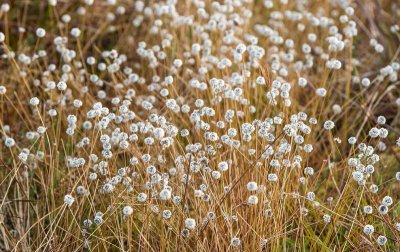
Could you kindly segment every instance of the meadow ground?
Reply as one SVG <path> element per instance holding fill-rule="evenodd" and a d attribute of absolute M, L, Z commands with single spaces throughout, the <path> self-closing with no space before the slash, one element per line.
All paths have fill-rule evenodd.
<path fill-rule="evenodd" d="M 3 0 L 0 4 L 0 251 L 400 251 L 400 246 L 400 62 L 400 2 L 395 0 L 164 0 Z"/>

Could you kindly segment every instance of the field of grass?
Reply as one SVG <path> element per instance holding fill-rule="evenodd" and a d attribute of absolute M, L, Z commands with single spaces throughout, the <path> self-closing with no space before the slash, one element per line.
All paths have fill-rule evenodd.
<path fill-rule="evenodd" d="M 395 0 L 27 0 L 2 0 L 0 4 L 0 251 L 400 251 L 400 2 Z"/>

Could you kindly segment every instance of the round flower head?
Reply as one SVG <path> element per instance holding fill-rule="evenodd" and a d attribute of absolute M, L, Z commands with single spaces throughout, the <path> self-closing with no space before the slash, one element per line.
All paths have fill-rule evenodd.
<path fill-rule="evenodd" d="M 270 175 L 269 173 L 267 177 L 268 181 L 272 182 L 276 182 L 278 180 L 278 176 L 276 174 L 272 173 Z"/>
<path fill-rule="evenodd" d="M 326 121 L 325 120 L 324 127 L 326 130 L 330 130 L 334 128 L 335 126 L 334 122 L 330 120 Z"/>
<path fill-rule="evenodd" d="M 321 97 L 325 97 L 327 93 L 327 92 L 325 88 L 319 88 L 315 90 L 317 91 L 316 92 L 317 96 Z"/>
<path fill-rule="evenodd" d="M 253 182 L 249 182 L 247 185 L 247 190 L 250 191 L 256 191 L 258 188 L 258 186 L 256 182 L 252 181 Z"/>
<path fill-rule="evenodd" d="M 36 31 L 36 36 L 40 38 L 42 38 L 46 35 L 46 31 L 42 28 L 38 28 Z"/>
<path fill-rule="evenodd" d="M 64 23 L 69 23 L 71 20 L 71 16 L 67 14 L 64 14 L 61 18 Z"/>
<path fill-rule="evenodd" d="M 7 137 L 6 138 L 4 142 L 6 146 L 6 147 L 10 148 L 14 146 L 15 144 L 15 142 L 13 138 Z"/>
<path fill-rule="evenodd" d="M 231 246 L 234 247 L 238 247 L 239 246 L 241 242 L 239 238 L 237 237 L 233 237 L 231 240 Z"/>
<path fill-rule="evenodd" d="M 352 176 L 355 181 L 358 182 L 362 181 L 364 178 L 363 174 L 361 172 L 357 171 L 356 171 L 352 173 Z"/>
<path fill-rule="evenodd" d="M 94 218 L 93 222 L 97 225 L 101 225 L 103 223 L 103 219 L 102 215 L 96 215 Z"/>
<path fill-rule="evenodd" d="M 64 202 L 68 207 L 72 206 L 72 205 L 75 200 L 73 196 L 68 194 L 64 196 Z"/>
<path fill-rule="evenodd" d="M 371 189 L 369 190 L 373 193 L 377 193 L 379 189 L 377 185 L 376 184 L 372 184 L 369 189 Z"/>
<path fill-rule="evenodd" d="M 93 222 L 89 219 L 85 219 L 83 222 L 83 224 L 85 228 L 90 228 L 88 227 L 92 226 Z"/>
<path fill-rule="evenodd" d="M 169 210 L 164 210 L 162 213 L 163 218 L 166 219 L 170 219 L 172 216 L 172 212 Z"/>
<path fill-rule="evenodd" d="M 335 103 L 332 107 L 333 112 L 336 114 L 340 114 L 342 111 L 342 109 L 340 105 L 336 104 Z"/>
<path fill-rule="evenodd" d="M 5 86 L 0 86 L 0 95 L 4 95 L 5 94 L 7 90 Z M 1 34 L 0 36 L 0 41 L 1 39 Z"/>
<path fill-rule="evenodd" d="M 393 199 L 389 196 L 385 196 L 382 200 L 382 205 L 384 205 L 388 207 L 392 205 L 393 203 Z"/>
<path fill-rule="evenodd" d="M 211 176 L 215 179 L 217 180 L 221 178 L 221 173 L 218 171 L 212 171 Z"/>
<path fill-rule="evenodd" d="M 387 206 L 382 204 L 382 206 L 381 204 L 378 208 L 378 210 L 381 215 L 385 215 L 387 214 L 389 209 L 388 208 Z"/>
<path fill-rule="evenodd" d="M 84 186 L 81 185 L 77 187 L 76 190 L 77 194 L 81 195 L 85 194 L 86 190 Z"/>
<path fill-rule="evenodd" d="M 396 230 L 399 231 L 400 231 L 400 222 L 397 222 L 395 225 Z"/>
<path fill-rule="evenodd" d="M 58 83 L 57 82 L 57 86 L 58 90 L 62 91 L 66 90 L 67 86 L 67 84 L 65 82 L 61 81 Z"/>
<path fill-rule="evenodd" d="M 365 206 L 363 209 L 364 213 L 367 214 L 372 214 L 373 212 L 373 208 L 370 206 Z"/>
<path fill-rule="evenodd" d="M 48 113 L 50 117 L 54 117 L 57 116 L 57 111 L 54 109 L 50 109 L 48 112 Z"/>
<path fill-rule="evenodd" d="M 369 135 L 371 138 L 375 138 L 379 137 L 380 133 L 380 130 L 378 128 L 374 127 L 369 131 Z"/>
<path fill-rule="evenodd" d="M 123 209 L 123 214 L 126 216 L 128 216 L 132 214 L 133 212 L 133 208 L 130 206 L 125 206 Z"/>
<path fill-rule="evenodd" d="M 38 98 L 36 97 L 32 97 L 34 98 L 31 98 L 29 102 L 31 104 L 29 105 L 35 106 L 39 105 L 39 101 L 40 102 Z"/>
<path fill-rule="evenodd" d="M 374 227 L 371 225 L 368 224 L 364 226 L 363 231 L 365 234 L 369 236 L 372 235 L 373 231 L 374 233 Z"/>
<path fill-rule="evenodd" d="M 248 201 L 247 201 L 249 205 L 257 205 L 258 203 L 258 197 L 255 195 L 251 195 L 250 197 L 249 195 Z"/>
<path fill-rule="evenodd" d="M 169 189 L 163 189 L 159 194 L 159 195 L 161 199 L 161 200 L 166 201 L 170 199 L 171 197 L 171 190 Z"/>
<path fill-rule="evenodd" d="M 265 78 L 262 76 L 258 76 L 256 79 L 256 83 L 259 85 L 265 85 L 266 83 Z"/>
<path fill-rule="evenodd" d="M 331 216 L 326 214 L 324 214 L 323 217 L 324 222 L 329 223 L 331 222 Z"/>
<path fill-rule="evenodd" d="M 74 37 L 79 37 L 81 33 L 80 29 L 75 27 L 76 28 L 72 28 L 70 34 Z"/>
<path fill-rule="evenodd" d="M 365 87 L 369 87 L 371 83 L 369 78 L 364 78 L 361 80 L 361 84 Z"/>
<path fill-rule="evenodd" d="M 385 236 L 381 235 L 379 237 L 378 235 L 377 241 L 378 245 L 383 246 L 387 243 L 387 238 Z"/>
<path fill-rule="evenodd" d="M 397 181 L 400 181 L 400 172 L 396 172 L 395 177 Z"/>
<path fill-rule="evenodd" d="M 147 195 L 144 193 L 139 193 L 137 197 L 137 200 L 140 202 L 145 202 L 147 199 Z"/>
<path fill-rule="evenodd" d="M 357 140 L 357 138 L 355 137 L 351 137 L 348 139 L 348 143 L 352 145 L 356 144 Z"/>
<path fill-rule="evenodd" d="M 196 226 L 196 222 L 195 220 L 191 218 L 187 218 L 185 221 L 185 226 L 187 229 L 191 229 L 190 230 L 195 228 Z"/>
<path fill-rule="evenodd" d="M 298 79 L 298 85 L 301 87 L 305 87 L 307 84 L 307 80 L 305 78 L 301 77 Z"/>
<path fill-rule="evenodd" d="M 53 7 L 57 5 L 57 0 L 48 0 L 48 4 L 51 6 L 53 6 Z"/>
<path fill-rule="evenodd" d="M 273 216 L 273 212 L 272 209 L 267 209 L 264 211 L 264 215 L 267 217 L 272 217 Z"/>
<path fill-rule="evenodd" d="M 383 116 L 378 116 L 377 121 L 378 124 L 383 125 L 386 123 L 386 118 Z"/>
<path fill-rule="evenodd" d="M 227 162 L 223 161 L 224 162 L 220 162 L 218 165 L 218 169 L 223 172 L 228 170 L 229 166 Z"/>

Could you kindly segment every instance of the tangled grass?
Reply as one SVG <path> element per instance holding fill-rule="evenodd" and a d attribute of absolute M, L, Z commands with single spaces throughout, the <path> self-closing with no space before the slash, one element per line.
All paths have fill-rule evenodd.
<path fill-rule="evenodd" d="M 400 127 L 399 55 L 400 51 L 400 3 L 392 0 L 367 1 L 359 0 L 226 0 L 222 1 L 188 0 L 143 1 L 139 0 L 17 0 L 1 4 L 0 17 L 0 251 L 356 251 L 400 251 Z"/>

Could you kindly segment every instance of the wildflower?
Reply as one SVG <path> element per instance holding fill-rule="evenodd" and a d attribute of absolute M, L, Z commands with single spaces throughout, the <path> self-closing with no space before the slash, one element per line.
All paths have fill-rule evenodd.
<path fill-rule="evenodd" d="M 358 140 L 354 137 L 351 137 L 348 139 L 348 143 L 352 145 L 354 145 L 357 141 Z"/>
<path fill-rule="evenodd" d="M 335 126 L 334 122 L 330 120 L 326 121 L 325 120 L 324 127 L 326 130 L 330 130 L 334 128 Z"/>
<path fill-rule="evenodd" d="M 311 167 L 306 167 L 304 170 L 304 174 L 310 176 L 312 176 L 314 173 L 314 169 Z"/>
<path fill-rule="evenodd" d="M 83 104 L 83 102 L 81 100 L 75 99 L 73 102 L 74 107 L 78 108 L 82 106 Z"/>
<path fill-rule="evenodd" d="M 61 81 L 59 82 L 58 82 L 57 86 L 58 90 L 62 91 L 66 90 L 67 86 L 67 84 L 65 82 Z"/>
<path fill-rule="evenodd" d="M 42 126 L 39 126 L 37 129 L 37 133 L 40 134 L 44 134 L 46 132 L 46 128 Z"/>
<path fill-rule="evenodd" d="M 305 78 L 301 77 L 298 79 L 298 85 L 301 87 L 305 87 L 307 84 L 307 80 Z"/>
<path fill-rule="evenodd" d="M 93 222 L 89 219 L 85 219 L 83 222 L 83 226 L 86 228 L 88 228 L 92 226 Z"/>
<path fill-rule="evenodd" d="M 110 193 L 114 190 L 114 186 L 110 183 L 105 183 L 102 188 L 102 190 L 106 193 Z"/>
<path fill-rule="evenodd" d="M 49 116 L 53 117 L 57 116 L 57 111 L 54 109 L 50 109 L 48 112 Z"/>
<path fill-rule="evenodd" d="M 34 98 L 31 98 L 29 102 L 31 104 L 29 105 L 35 106 L 39 105 L 39 101 L 40 102 L 38 98 L 36 97 L 32 97 Z"/>
<path fill-rule="evenodd" d="M 133 212 L 133 208 L 130 206 L 126 206 L 123 208 L 123 212 L 124 216 L 128 216 L 132 214 Z"/>
<path fill-rule="evenodd" d="M 160 192 L 159 196 L 160 195 L 161 200 L 166 201 L 170 199 L 171 197 L 171 190 L 169 189 L 164 189 Z"/>
<path fill-rule="evenodd" d="M 5 13 L 9 12 L 10 8 L 10 5 L 7 3 L 3 3 L 1 6 L 1 11 Z"/>
<path fill-rule="evenodd" d="M 312 200 L 311 201 L 315 200 L 315 193 L 313 192 L 308 192 L 306 196 L 308 200 Z"/>
<path fill-rule="evenodd" d="M 14 146 L 15 144 L 15 142 L 13 138 L 7 137 L 6 138 L 4 142 L 6 146 L 6 147 L 10 148 Z"/>
<path fill-rule="evenodd" d="M 170 219 L 172 216 L 172 212 L 169 210 L 164 210 L 162 213 L 163 218 L 166 219 Z"/>
<path fill-rule="evenodd" d="M 256 182 L 249 182 L 247 185 L 247 190 L 250 191 L 255 191 L 259 188 L 258 187 Z"/>
<path fill-rule="evenodd" d="M 53 7 L 57 5 L 57 0 L 48 0 L 48 4 L 51 6 L 53 6 Z"/>
<path fill-rule="evenodd" d="M 358 171 L 356 171 L 352 173 L 353 179 L 357 182 L 359 182 L 363 180 L 364 178 L 363 174 L 360 172 Z"/>
<path fill-rule="evenodd" d="M 64 196 L 64 203 L 69 207 L 71 207 L 73 203 L 75 200 L 70 194 L 68 194 Z"/>
<path fill-rule="evenodd" d="M 139 193 L 137 197 L 137 200 L 140 202 L 145 202 L 147 199 L 147 195 L 144 193 Z"/>
<path fill-rule="evenodd" d="M 365 214 L 372 214 L 373 212 L 373 208 L 370 206 L 364 206 L 363 210 Z"/>
<path fill-rule="evenodd" d="M 321 97 L 325 97 L 327 93 L 327 92 L 325 88 L 319 88 L 315 90 L 317 91 L 316 92 L 317 96 Z"/>
<path fill-rule="evenodd" d="M 385 236 L 381 235 L 379 237 L 378 235 L 377 241 L 378 245 L 383 246 L 387 243 L 387 238 Z"/>
<path fill-rule="evenodd" d="M 211 175 L 212 175 L 213 178 L 217 180 L 220 179 L 221 175 L 222 174 L 218 171 L 212 171 Z"/>
<path fill-rule="evenodd" d="M 267 217 L 272 217 L 273 216 L 273 212 L 272 209 L 267 209 L 264 211 L 264 215 Z"/>
<path fill-rule="evenodd" d="M 373 127 L 369 132 L 369 136 L 372 138 L 375 138 L 379 136 L 380 132 L 381 131 L 377 128 Z"/>
<path fill-rule="evenodd" d="M 364 226 L 363 231 L 365 234 L 369 236 L 372 235 L 373 231 L 374 233 L 374 227 L 371 225 L 368 224 Z"/>
<path fill-rule="evenodd" d="M 377 185 L 373 184 L 372 184 L 369 189 L 371 189 L 369 190 L 373 193 L 377 193 L 379 188 L 378 187 Z"/>
<path fill-rule="evenodd" d="M 230 243 L 232 247 L 238 247 L 239 246 L 241 242 L 239 238 L 238 237 L 234 237 L 231 239 L 231 243 Z"/>
<path fill-rule="evenodd" d="M 387 214 L 389 209 L 388 210 L 388 206 L 382 204 L 382 206 L 381 204 L 378 208 L 378 210 L 381 215 L 385 215 Z"/>
<path fill-rule="evenodd" d="M 396 172 L 395 177 L 397 181 L 400 181 L 400 172 Z"/>
<path fill-rule="evenodd" d="M 276 174 L 272 173 L 270 174 L 268 174 L 268 181 L 272 182 L 276 182 L 278 180 L 278 176 Z"/>
<path fill-rule="evenodd" d="M 86 190 L 84 186 L 81 185 L 77 187 L 76 190 L 77 194 L 82 195 L 86 193 Z"/>
<path fill-rule="evenodd" d="M 80 36 L 81 32 L 79 28 L 75 27 L 73 28 L 72 28 L 70 33 L 73 37 L 77 37 L 76 38 Z"/>
<path fill-rule="evenodd" d="M 185 221 L 185 226 L 187 229 L 191 229 L 190 230 L 195 228 L 196 226 L 196 222 L 195 220 L 191 218 L 187 218 Z"/>
<path fill-rule="evenodd" d="M 96 214 L 95 218 L 94 216 L 94 221 L 93 222 L 97 225 L 101 225 L 103 223 L 103 219 L 102 215 L 98 215 Z"/>
<path fill-rule="evenodd" d="M 335 103 L 332 107 L 333 112 L 336 114 L 340 114 L 342 111 L 342 109 L 340 105 L 336 104 Z"/>
<path fill-rule="evenodd" d="M 324 214 L 323 217 L 324 222 L 329 223 L 331 222 L 331 216 L 326 214 Z"/>
<path fill-rule="evenodd" d="M 365 87 L 369 87 L 371 83 L 369 78 L 364 78 L 361 80 L 361 84 Z"/>
<path fill-rule="evenodd" d="M 249 195 L 248 201 L 247 201 L 249 205 L 257 205 L 258 203 L 258 197 L 255 195 L 251 195 L 250 197 Z"/>
<path fill-rule="evenodd" d="M 46 31 L 42 28 L 38 28 L 36 31 L 36 36 L 40 38 L 42 38 L 46 35 Z"/>
<path fill-rule="evenodd" d="M 23 152 L 20 152 L 18 156 L 18 157 L 22 162 L 26 162 L 28 158 L 28 157 L 27 153 Z"/>
<path fill-rule="evenodd" d="M 391 197 L 389 196 L 385 196 L 382 200 L 382 204 L 387 207 L 391 206 L 393 203 L 393 201 Z"/>
<path fill-rule="evenodd" d="M 229 167 L 228 163 L 225 161 L 223 161 L 218 164 L 218 169 L 223 172 L 227 171 Z"/>
<path fill-rule="evenodd" d="M 0 86 L 0 95 L 4 95 L 5 94 L 7 90 L 5 86 Z M 0 35 L 0 43 L 1 41 L 1 33 Z"/>

